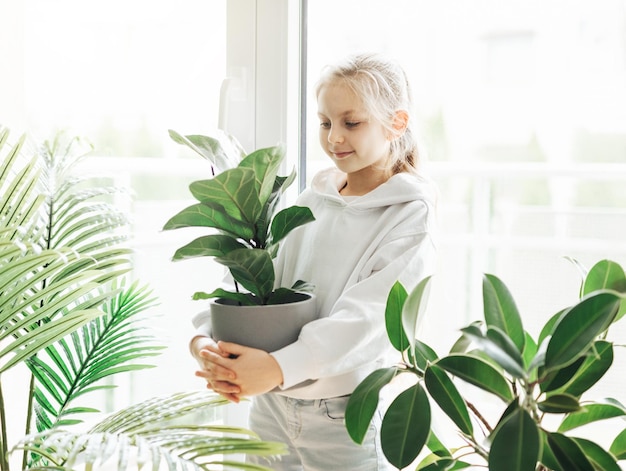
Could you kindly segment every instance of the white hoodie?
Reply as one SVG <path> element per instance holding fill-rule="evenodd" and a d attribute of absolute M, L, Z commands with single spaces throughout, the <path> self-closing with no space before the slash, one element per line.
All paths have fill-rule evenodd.
<path fill-rule="evenodd" d="M 407 173 L 397 174 L 365 196 L 345 198 L 338 193 L 345 182 L 345 174 L 333 167 L 316 174 L 310 187 L 299 196 L 297 204 L 311 208 L 316 220 L 295 230 L 283 241 L 275 263 L 277 286 L 290 286 L 299 279 L 315 284 L 319 318 L 305 326 L 296 342 L 272 353 L 282 369 L 284 384 L 274 392 L 301 399 L 320 399 L 350 394 L 367 375 L 378 368 L 391 365 L 398 359 L 387 337 L 384 318 L 385 307 L 390 288 L 399 280 L 409 292 L 422 279 L 433 272 L 436 262 L 433 235 L 435 223 L 435 190 L 428 181 Z"/>

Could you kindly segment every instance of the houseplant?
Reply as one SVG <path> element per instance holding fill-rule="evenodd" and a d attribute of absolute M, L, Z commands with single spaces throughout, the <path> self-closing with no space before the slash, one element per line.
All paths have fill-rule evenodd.
<path fill-rule="evenodd" d="M 431 452 L 417 466 L 416 470 L 448 470 L 468 468 L 476 464 L 494 471 L 598 471 L 619 471 L 617 461 L 626 459 L 626 430 L 621 431 L 608 446 L 583 437 L 572 430 L 601 420 L 626 416 L 626 408 L 616 399 L 592 400 L 582 397 L 609 369 L 612 363 L 614 345 L 608 338 L 609 328 L 626 313 L 626 279 L 623 269 L 615 262 L 603 259 L 587 272 L 584 268 L 579 302 L 558 312 L 547 321 L 536 339 L 525 331 L 513 297 L 503 282 L 494 275 L 486 274 L 483 279 L 484 318 L 462 329 L 462 335 L 447 355 L 440 357 L 425 343 L 406 333 L 415 331 L 416 321 L 424 307 L 425 293 L 430 280 L 426 278 L 409 295 L 400 283 L 395 285 L 389 295 L 386 314 L 387 329 L 391 344 L 404 355 L 402 365 L 374 372 L 359 385 L 350 399 L 346 413 L 346 427 L 355 442 L 361 442 L 378 403 L 380 390 L 397 376 L 410 375 L 413 380 L 411 385 L 396 397 L 386 411 L 381 428 L 381 441 L 387 460 L 400 469 L 415 461 L 424 446 Z M 433 402 L 450 420 L 462 442 L 458 448 L 447 447 L 430 422 Z M 488 413 L 497 404 L 498 414 L 491 419 Z"/>
<path fill-rule="evenodd" d="M 26 156 L 24 135 L 12 146 L 9 142 L 9 129 L 0 128 L 0 366 L 0 469 L 75 469 L 73 465 L 80 461 L 88 467 L 109 458 L 123 461 L 139 444 L 152 455 L 144 461 L 165 461 L 179 465 L 183 469 L 209 469 L 208 461 L 219 461 L 218 454 L 238 453 L 281 454 L 282 445 L 261 442 L 248 430 L 201 426 L 188 419 L 174 427 L 168 423 L 171 419 L 185 417 L 194 409 L 205 410 L 224 403 L 217 396 L 204 393 L 178 394 L 132 406 L 89 430 L 81 429 L 84 414 L 97 411 L 81 403 L 85 395 L 113 385 L 102 381 L 117 374 L 148 367 L 136 361 L 156 355 L 162 348 L 146 328 L 147 314 L 156 301 L 148 287 L 127 280 L 126 276 L 132 268 L 129 249 L 125 247 L 127 218 L 105 199 L 119 189 L 103 187 L 88 179 L 75 177 L 71 171 L 90 148 L 77 139 L 58 134 L 30 156 Z M 27 397 L 24 427 L 17 427 L 8 421 L 7 414 L 17 409 L 12 399 L 22 395 Z M 11 374 L 27 366 L 33 374 L 19 385 Z M 28 435 L 10 446 L 16 430 L 25 431 Z M 7 385 L 21 393 L 9 397 L 3 393 Z"/>
<path fill-rule="evenodd" d="M 294 286 L 276 288 L 273 261 L 281 241 L 293 230 L 314 220 L 313 215 L 308 207 L 294 206 L 280 209 L 281 197 L 295 179 L 295 169 L 287 176 L 279 176 L 278 172 L 285 156 L 285 149 L 282 145 L 258 149 L 247 155 L 232 136 L 216 138 L 196 135 L 183 136 L 173 131 L 169 132 L 174 140 L 191 148 L 212 162 L 210 178 L 192 182 L 189 187 L 192 195 L 198 202 L 182 210 L 166 222 L 163 229 L 168 230 L 190 227 L 209 227 L 209 234 L 199 237 L 177 250 L 173 257 L 174 261 L 197 257 L 212 257 L 228 269 L 234 281 L 235 291 L 218 288 L 210 292 L 195 292 L 193 299 L 217 299 L 211 305 L 211 323 L 214 338 L 232 341 L 270 351 L 294 341 L 301 326 L 315 317 L 315 300 L 311 294 L 303 293 L 307 284 L 299 280 Z M 296 304 L 305 303 L 303 313 L 296 314 Z M 262 317 L 256 311 L 261 311 L 274 318 Z M 269 304 L 271 308 L 252 308 Z"/>

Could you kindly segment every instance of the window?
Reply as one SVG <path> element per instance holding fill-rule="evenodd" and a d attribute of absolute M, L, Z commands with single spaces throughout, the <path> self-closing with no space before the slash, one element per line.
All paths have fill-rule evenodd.
<path fill-rule="evenodd" d="M 323 65 L 349 53 L 370 50 L 386 53 L 398 59 L 408 73 L 413 88 L 416 113 L 429 171 L 440 188 L 440 264 L 430 302 L 432 317 L 424 339 L 443 352 L 451 346 L 466 322 L 482 318 L 481 274 L 485 271 L 499 276 L 511 290 L 522 313 L 526 329 L 537 336 L 538 325 L 577 298 L 578 270 L 563 258 L 570 255 L 588 266 L 606 257 L 626 265 L 626 249 L 621 228 L 626 228 L 626 159 L 626 79 L 623 1 L 575 2 L 546 1 L 518 2 L 449 0 L 441 3 L 422 0 L 369 1 L 367 10 L 359 0 L 319 0 L 308 2 L 307 177 L 330 164 L 318 145 L 316 107 L 313 86 Z"/>

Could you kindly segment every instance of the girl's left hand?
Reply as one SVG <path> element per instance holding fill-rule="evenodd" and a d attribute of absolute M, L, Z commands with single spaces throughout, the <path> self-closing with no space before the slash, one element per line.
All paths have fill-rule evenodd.
<path fill-rule="evenodd" d="M 213 354 L 210 361 L 220 368 L 211 368 L 215 373 L 210 379 L 211 383 L 226 382 L 239 387 L 239 396 L 252 396 L 262 394 L 271 390 L 283 383 L 282 371 L 276 360 L 267 352 L 233 343 L 220 341 L 218 345 L 221 355 Z"/>

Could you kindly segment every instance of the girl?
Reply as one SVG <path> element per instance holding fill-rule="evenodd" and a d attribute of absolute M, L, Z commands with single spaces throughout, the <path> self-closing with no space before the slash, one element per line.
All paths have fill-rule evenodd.
<path fill-rule="evenodd" d="M 317 471 L 390 469 L 379 447 L 378 421 L 374 421 L 362 446 L 352 442 L 344 426 L 343 417 L 348 398 L 358 384 L 371 372 L 394 363 L 393 350 L 387 339 L 384 318 L 387 295 L 397 279 L 410 291 L 435 265 L 435 246 L 433 241 L 434 193 L 432 185 L 417 173 L 418 156 L 410 119 L 411 99 L 406 76 L 400 67 L 380 56 L 366 54 L 352 57 L 340 64 L 324 70 L 316 89 L 320 127 L 320 144 L 335 166 L 316 174 L 309 189 L 300 195 L 297 204 L 310 207 L 317 220 L 293 231 L 283 243 L 276 259 L 277 283 L 288 286 L 300 278 L 314 284 L 318 302 L 319 318 L 305 326 L 296 342 L 278 351 L 268 352 L 224 342 L 214 343 L 207 332 L 201 332 L 191 341 L 191 351 L 202 369 L 195 374 L 206 380 L 209 388 L 235 402 L 242 396 L 254 396 L 249 424 L 263 439 L 287 443 L 291 453 L 275 464 L 275 469 Z"/>

